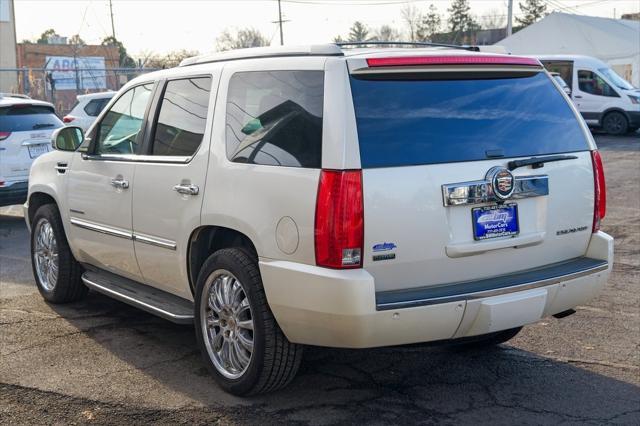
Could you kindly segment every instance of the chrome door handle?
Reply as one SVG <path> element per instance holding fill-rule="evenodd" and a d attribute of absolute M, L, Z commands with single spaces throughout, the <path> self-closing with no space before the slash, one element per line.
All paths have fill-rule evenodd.
<path fill-rule="evenodd" d="M 124 189 L 128 189 L 129 187 L 129 183 L 127 180 L 121 179 L 115 178 L 117 179 L 111 179 L 111 185 L 115 187 L 116 188 Z"/>
<path fill-rule="evenodd" d="M 173 189 L 177 192 L 181 194 L 188 195 L 197 195 L 199 192 L 199 188 L 197 185 L 189 184 L 178 184 L 173 187 Z"/>

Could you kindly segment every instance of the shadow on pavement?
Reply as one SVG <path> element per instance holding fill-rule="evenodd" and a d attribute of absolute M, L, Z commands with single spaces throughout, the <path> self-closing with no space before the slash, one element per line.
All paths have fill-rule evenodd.
<path fill-rule="evenodd" d="M 221 411 L 239 404 L 256 415 L 289 421 L 340 423 L 363 422 L 398 423 L 435 420 L 468 423 L 555 423 L 563 421 L 582 423 L 637 423 L 640 418 L 640 389 L 636 386 L 505 345 L 488 350 L 463 352 L 449 348 L 420 345 L 364 350 L 348 350 L 308 347 L 299 375 L 289 387 L 279 392 L 241 400 L 223 393 L 208 374 L 198 352 L 192 327 L 174 325 L 98 294 L 91 294 L 86 301 L 66 306 L 51 306 L 55 311 L 113 355 L 123 361 L 139 374 L 144 374 L 195 402 Z M 105 327 L 88 327 L 83 316 L 88 312 L 101 313 L 111 319 Z M 100 386 L 113 386 L 106 376 Z M 147 397 L 154 398 L 152 389 Z"/>

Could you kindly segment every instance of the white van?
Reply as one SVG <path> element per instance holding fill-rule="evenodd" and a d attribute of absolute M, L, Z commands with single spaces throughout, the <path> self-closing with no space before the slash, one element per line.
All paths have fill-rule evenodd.
<path fill-rule="evenodd" d="M 640 126 L 640 89 L 634 87 L 620 76 L 607 64 L 593 57 L 576 55 L 536 55 L 548 71 L 558 73 L 571 89 L 570 96 L 588 125 L 602 127 L 608 134 L 619 135 L 636 131 Z"/>

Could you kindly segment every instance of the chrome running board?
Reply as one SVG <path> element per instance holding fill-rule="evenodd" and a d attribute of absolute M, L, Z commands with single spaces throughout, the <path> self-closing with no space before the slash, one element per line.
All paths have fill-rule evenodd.
<path fill-rule="evenodd" d="M 194 312 L 193 302 L 152 287 L 103 271 L 86 271 L 82 276 L 82 280 L 87 287 L 105 295 L 143 310 L 178 324 L 193 324 Z"/>

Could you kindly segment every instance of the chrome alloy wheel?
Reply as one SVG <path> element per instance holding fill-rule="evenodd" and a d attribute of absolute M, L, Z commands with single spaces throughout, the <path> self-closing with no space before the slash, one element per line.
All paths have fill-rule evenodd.
<path fill-rule="evenodd" d="M 40 283 L 46 291 L 53 291 L 57 282 L 59 266 L 59 256 L 57 244 L 51 224 L 47 219 L 41 218 L 34 229 L 35 241 L 34 253 L 33 253 L 37 275 Z"/>
<path fill-rule="evenodd" d="M 240 281 L 229 271 L 221 269 L 213 272 L 208 278 L 204 286 L 200 311 L 201 325 L 205 344 L 209 356 L 218 371 L 225 377 L 229 379 L 237 379 L 244 374 L 250 363 L 254 347 L 253 318 L 247 295 Z"/>

